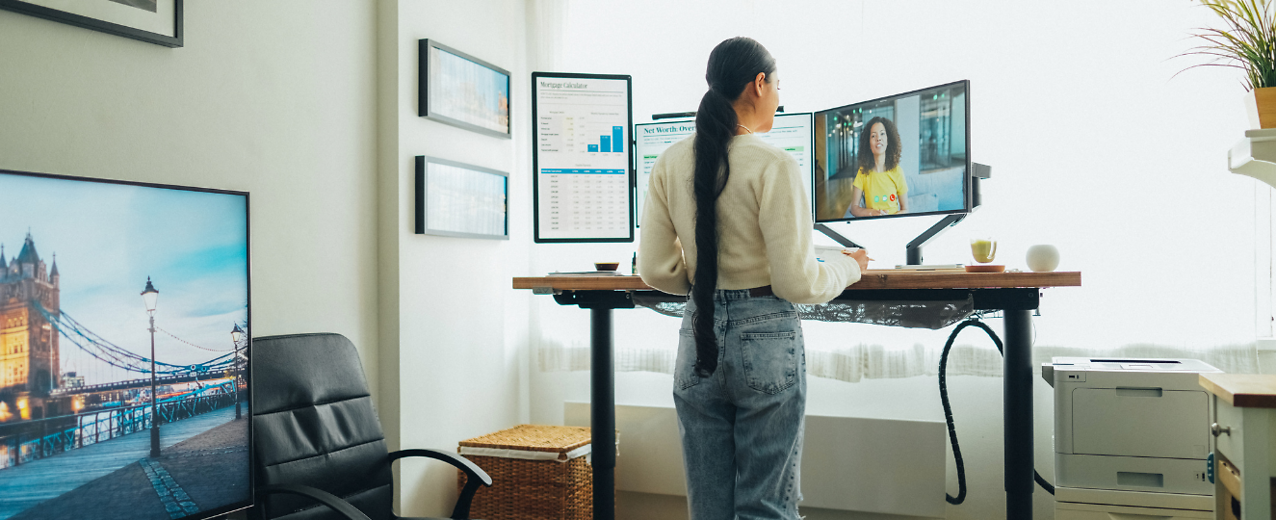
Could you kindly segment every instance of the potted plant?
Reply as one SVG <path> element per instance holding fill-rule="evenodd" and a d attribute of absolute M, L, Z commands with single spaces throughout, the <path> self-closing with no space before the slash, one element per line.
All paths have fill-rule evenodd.
<path fill-rule="evenodd" d="M 1223 19 L 1227 27 L 1223 29 L 1203 28 L 1195 36 L 1207 42 L 1185 53 L 1212 57 L 1214 61 L 1189 67 L 1208 66 L 1218 66 L 1242 69 L 1245 73 L 1244 86 L 1248 92 L 1244 99 L 1254 128 L 1276 128 L 1276 25 L 1271 0 L 1200 0 L 1201 3 Z"/>

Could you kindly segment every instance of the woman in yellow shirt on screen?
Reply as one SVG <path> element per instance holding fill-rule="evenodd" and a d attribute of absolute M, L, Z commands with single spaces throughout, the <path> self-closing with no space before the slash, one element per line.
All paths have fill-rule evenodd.
<path fill-rule="evenodd" d="M 901 153 L 899 134 L 893 122 L 883 117 L 873 117 L 866 126 L 868 131 L 861 133 L 857 156 L 859 169 L 853 183 L 854 188 L 849 213 L 856 217 L 868 217 L 906 213 L 908 187 L 899 165 Z"/>

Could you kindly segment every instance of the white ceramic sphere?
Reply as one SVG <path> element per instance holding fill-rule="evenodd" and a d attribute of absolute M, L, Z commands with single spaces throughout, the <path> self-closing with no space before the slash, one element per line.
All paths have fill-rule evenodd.
<path fill-rule="evenodd" d="M 1028 268 L 1035 272 L 1050 272 L 1055 270 L 1058 266 L 1060 258 L 1059 252 L 1055 246 L 1046 244 L 1032 246 L 1027 250 L 1026 261 Z"/>

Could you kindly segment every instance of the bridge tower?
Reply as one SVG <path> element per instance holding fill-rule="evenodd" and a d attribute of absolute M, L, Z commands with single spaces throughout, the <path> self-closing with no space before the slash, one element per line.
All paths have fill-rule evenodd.
<path fill-rule="evenodd" d="M 60 362 L 59 334 L 34 305 L 41 305 L 52 317 L 60 314 L 60 279 L 55 260 L 50 270 L 36 250 L 32 236 L 28 232 L 21 251 L 7 264 L 0 248 L 0 422 L 43 418 L 60 412 L 50 396 L 58 381 Z"/>

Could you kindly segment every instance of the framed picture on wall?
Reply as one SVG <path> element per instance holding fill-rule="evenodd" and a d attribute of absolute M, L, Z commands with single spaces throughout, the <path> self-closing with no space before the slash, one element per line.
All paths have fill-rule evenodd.
<path fill-rule="evenodd" d="M 508 173 L 496 170 L 425 156 L 416 156 L 415 161 L 415 233 L 468 238 L 508 239 Z"/>
<path fill-rule="evenodd" d="M 511 138 L 510 112 L 510 73 L 506 70 L 431 40 L 421 39 L 419 43 L 419 77 L 418 110 L 420 116 L 488 135 Z"/>
<path fill-rule="evenodd" d="M 169 47 L 182 47 L 183 0 L 100 0 L 86 1 L 64 0 L 0 0 L 0 8 L 50 20 Z"/>

